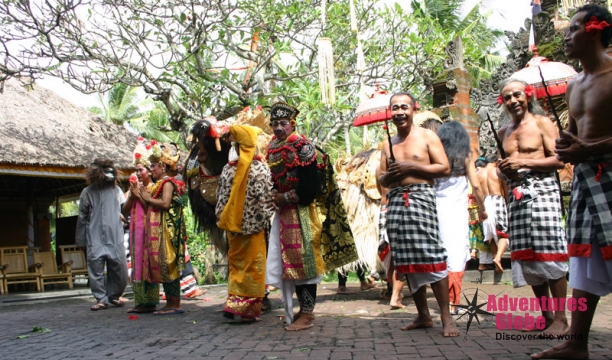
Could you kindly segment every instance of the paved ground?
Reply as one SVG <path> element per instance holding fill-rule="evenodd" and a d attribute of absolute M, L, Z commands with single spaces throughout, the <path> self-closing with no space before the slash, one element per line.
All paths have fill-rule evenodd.
<path fill-rule="evenodd" d="M 379 290 L 359 292 L 356 284 L 349 283 L 349 290 L 354 290 L 356 295 L 335 295 L 336 284 L 321 284 L 319 288 L 315 327 L 302 332 L 288 332 L 283 329 L 281 319 L 282 312 L 279 292 L 273 292 L 271 298 L 276 310 L 262 316 L 262 321 L 248 325 L 232 324 L 222 317 L 220 312 L 227 290 L 225 286 L 207 287 L 208 292 L 199 299 L 183 301 L 186 314 L 171 316 L 155 316 L 143 314 L 131 319 L 125 308 L 114 307 L 93 313 L 89 308 L 95 302 L 89 297 L 47 300 L 37 303 L 12 294 L 0 297 L 0 359 L 191 359 L 195 358 L 220 359 L 291 359 L 295 358 L 328 359 L 408 359 L 417 358 L 440 359 L 528 359 L 528 354 L 560 343 L 560 340 L 497 340 L 495 334 L 526 335 L 516 330 L 504 331 L 495 329 L 495 318 L 480 317 L 481 325 L 473 321 L 468 332 L 465 318 L 456 320 L 462 334 L 456 338 L 443 338 L 439 319 L 432 329 L 403 332 L 398 329 L 412 319 L 416 312 L 412 300 L 408 297 L 403 301 L 407 306 L 406 310 L 389 311 L 388 301 L 379 300 Z M 609 298 L 603 298 L 598 308 L 591 336 L 591 359 L 612 359 L 612 344 L 607 340 L 612 334 L 612 304 Z M 470 299 L 478 288 L 479 304 L 485 302 L 489 296 L 531 297 L 530 288 L 515 289 L 505 284 L 492 285 L 471 283 L 464 284 L 464 290 Z M 437 309 L 433 294 L 429 294 L 430 308 Z M 35 326 L 46 332 L 31 332 Z M 438 311 L 432 310 L 433 314 L 438 318 Z"/>

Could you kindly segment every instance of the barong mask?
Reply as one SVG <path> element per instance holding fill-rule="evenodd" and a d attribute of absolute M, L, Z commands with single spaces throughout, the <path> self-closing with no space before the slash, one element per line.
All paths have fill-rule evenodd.
<path fill-rule="evenodd" d="M 113 182 L 115 179 L 115 173 L 114 168 L 110 167 L 106 167 L 108 168 L 104 168 L 103 171 L 106 183 L 107 182 Z"/>
<path fill-rule="evenodd" d="M 101 188 L 105 188 L 107 187 L 116 185 L 117 179 L 117 171 L 114 165 L 113 161 L 106 159 L 95 159 L 87 171 L 86 176 L 86 180 L 88 185 L 96 185 Z"/>

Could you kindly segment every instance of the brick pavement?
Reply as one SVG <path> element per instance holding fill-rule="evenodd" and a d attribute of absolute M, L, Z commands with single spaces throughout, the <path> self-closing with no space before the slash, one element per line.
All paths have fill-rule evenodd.
<path fill-rule="evenodd" d="M 507 341 L 497 340 L 494 319 L 486 318 L 479 325 L 474 321 L 466 334 L 467 323 L 462 319 L 456 320 L 462 335 L 456 338 L 443 338 L 434 294 L 428 293 L 431 312 L 438 319 L 432 329 L 403 332 L 398 329 L 412 319 L 416 313 L 413 302 L 407 296 L 403 303 L 408 305 L 406 310 L 389 311 L 388 301 L 380 301 L 378 289 L 359 293 L 356 283 L 349 283 L 349 288 L 357 294 L 343 296 L 335 294 L 336 284 L 321 284 L 319 288 L 315 327 L 306 331 L 288 332 L 282 328 L 280 294 L 274 291 L 270 297 L 275 309 L 262 317 L 262 321 L 248 325 L 232 324 L 220 315 L 227 288 L 223 286 L 208 287 L 208 292 L 200 299 L 183 301 L 186 314 L 170 316 L 154 316 L 150 314 L 139 314 L 137 320 L 130 320 L 124 308 L 111 307 L 107 310 L 92 312 L 89 308 L 94 302 L 92 298 L 47 301 L 35 304 L 0 305 L 0 359 L 176 359 L 195 358 L 218 359 L 283 359 L 304 358 L 320 360 L 397 359 L 425 358 L 432 359 L 528 359 L 528 354 L 560 343 L 560 340 L 533 340 Z M 591 336 L 591 359 L 612 359 L 612 346 L 607 340 L 612 334 L 612 306 L 609 298 L 602 298 L 597 311 Z M 531 297 L 530 288 L 513 289 L 510 285 L 489 285 L 468 283 L 464 285 L 464 292 L 471 298 L 477 287 L 481 303 L 491 294 L 500 296 L 506 294 L 512 297 Z M 32 332 L 34 325 L 51 331 L 41 333 Z M 525 333 L 512 330 L 503 332 L 513 335 Z"/>

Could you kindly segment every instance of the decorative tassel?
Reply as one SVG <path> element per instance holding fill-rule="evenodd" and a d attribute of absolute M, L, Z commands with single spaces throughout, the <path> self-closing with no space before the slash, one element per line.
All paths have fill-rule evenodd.
<path fill-rule="evenodd" d="M 321 95 L 321 101 L 326 104 L 335 104 L 335 80 L 332 43 L 330 38 L 320 38 L 317 40 L 318 48 L 319 76 L 319 80 Z"/>
<path fill-rule="evenodd" d="M 358 31 L 358 28 L 356 15 L 356 11 L 355 7 L 354 0 L 349 0 L 350 8 L 350 9 L 351 31 L 356 32 Z"/>
<path fill-rule="evenodd" d="M 363 47 L 358 35 L 357 40 L 357 55 L 356 70 L 362 73 L 366 70 L 364 53 L 363 52 Z"/>
<path fill-rule="evenodd" d="M 326 0 L 322 0 L 321 3 L 321 19 L 322 27 L 323 31 L 325 29 L 326 19 Z"/>

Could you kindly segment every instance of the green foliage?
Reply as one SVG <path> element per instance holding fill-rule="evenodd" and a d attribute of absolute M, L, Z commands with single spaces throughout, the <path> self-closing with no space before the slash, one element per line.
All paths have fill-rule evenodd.
<path fill-rule="evenodd" d="M 406 91 L 413 93 L 425 107 L 432 96 L 432 81 L 444 71 L 445 45 L 457 36 L 463 37 L 465 65 L 476 82 L 481 77 L 488 77 L 502 59 L 489 52 L 501 34 L 486 27 L 486 14 L 480 14 L 476 5 L 463 19 L 458 12 L 464 0 L 411 0 L 412 12 L 405 11 L 399 4 L 384 6 L 377 0 L 356 1 L 356 7 L 366 66 L 365 71 L 356 70 L 358 37 L 350 29 L 349 1 L 341 0 L 327 3 L 325 25 L 320 20 L 320 0 L 244 0 L 237 2 L 178 0 L 167 2 L 148 0 L 120 2 L 94 0 L 86 3 L 40 3 L 35 16 L 24 2 L 14 2 L 10 9 L 0 3 L 0 12 L 9 19 L 2 29 L 2 43 L 12 41 L 15 46 L 23 45 L 23 51 L 7 54 L 4 64 L 19 64 L 19 68 L 4 72 L 0 64 L 0 74 L 36 74 L 40 72 L 68 79 L 73 86 L 85 92 L 108 91 L 104 108 L 96 111 L 115 123 L 127 123 L 146 137 L 164 141 L 179 139 L 171 130 L 180 132 L 180 139 L 185 137 L 191 123 L 211 113 L 222 119 L 233 116 L 246 105 L 267 105 L 280 98 L 300 107 L 300 130 L 320 145 L 327 146 L 339 156 L 345 146 L 343 129 L 351 126 L 355 109 L 359 103 L 361 82 L 370 87 L 378 84 L 389 92 Z M 337 102 L 332 105 L 321 104 L 318 80 L 318 41 L 319 37 L 329 37 L 333 44 Z M 348 141 L 358 146 L 363 130 L 351 128 Z M 151 101 L 160 101 L 167 113 L 151 113 L 156 109 Z M 142 89 L 151 97 L 141 101 L 135 89 Z M 37 64 L 34 60 L 41 54 L 52 54 Z M 351 146 L 352 154 L 360 149 Z"/>

